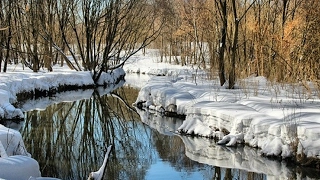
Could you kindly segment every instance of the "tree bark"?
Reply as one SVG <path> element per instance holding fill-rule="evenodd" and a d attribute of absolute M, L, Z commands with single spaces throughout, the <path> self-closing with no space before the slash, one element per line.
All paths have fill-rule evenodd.
<path fill-rule="evenodd" d="M 226 81 L 225 74 L 224 56 L 226 47 L 227 28 L 227 1 L 225 0 L 220 0 L 219 2 L 221 10 L 222 25 L 221 32 L 221 38 L 219 46 L 218 65 L 219 67 L 218 72 L 220 81 L 220 85 L 223 86 Z"/>

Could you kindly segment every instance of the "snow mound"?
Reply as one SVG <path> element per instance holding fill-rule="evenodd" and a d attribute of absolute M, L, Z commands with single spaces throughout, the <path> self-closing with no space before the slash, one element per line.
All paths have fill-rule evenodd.
<path fill-rule="evenodd" d="M 0 158 L 0 177 L 4 179 L 11 179 L 28 180 L 31 176 L 34 177 L 40 177 L 41 175 L 39 165 L 37 161 L 30 157 L 19 155 L 14 155 L 16 156 L 12 156 L 4 158 Z"/>
<path fill-rule="evenodd" d="M 37 177 L 41 176 L 39 165 L 37 161 L 30 157 L 30 154 L 26 150 L 21 135 L 18 131 L 5 127 L 0 124 L 0 178 L 9 179 L 29 179 L 30 176 Z"/>
<path fill-rule="evenodd" d="M 6 127 L 0 124 L 0 140 L 3 146 L 6 151 L 6 153 L 8 156 L 19 155 L 29 156 L 30 158 L 30 154 L 27 151 L 24 144 L 21 134 L 17 131 Z"/>
<path fill-rule="evenodd" d="M 98 81 L 97 82 L 98 85 L 105 85 L 112 84 L 118 81 L 119 79 L 120 78 L 125 75 L 125 73 L 123 69 L 121 68 L 119 68 L 112 71 L 107 72 L 109 73 L 102 72 L 102 73 Z"/>
<path fill-rule="evenodd" d="M 0 119 L 3 118 L 13 119 L 16 118 L 24 118 L 24 116 L 23 112 L 19 109 L 15 108 L 14 106 L 9 103 L 9 92 L 4 90 L 0 89 L 0 97 L 1 101 L 0 102 Z"/>
<path fill-rule="evenodd" d="M 253 147 L 257 147 L 261 149 L 261 153 L 268 156 L 280 156 L 284 158 L 299 154 L 304 154 L 308 157 L 320 157 L 320 134 L 318 130 L 320 126 L 320 100 L 315 98 L 311 99 L 302 99 L 301 94 L 295 92 L 287 89 L 281 89 L 276 92 L 272 88 L 268 87 L 268 83 L 266 79 L 262 77 L 251 77 L 245 80 L 246 85 L 252 85 L 252 89 L 241 89 L 238 85 L 236 89 L 230 90 L 223 87 L 213 85 L 211 81 L 202 80 L 190 81 L 190 76 L 178 76 L 172 77 L 155 77 L 149 80 L 147 84 L 141 89 L 135 104 L 139 104 L 143 107 L 159 111 L 174 111 L 178 114 L 186 115 L 186 119 L 183 123 L 177 130 L 179 132 L 207 137 L 213 137 L 221 139 L 220 144 L 225 144 L 232 147 L 238 143 L 245 143 Z"/>

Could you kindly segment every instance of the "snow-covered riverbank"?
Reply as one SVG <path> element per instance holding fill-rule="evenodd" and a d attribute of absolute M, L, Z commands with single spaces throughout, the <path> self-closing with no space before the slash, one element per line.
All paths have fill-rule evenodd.
<path fill-rule="evenodd" d="M 283 162 L 261 156 L 259 149 L 252 148 L 248 146 L 242 145 L 235 147 L 229 147 L 217 145 L 214 140 L 207 138 L 195 137 L 182 135 L 178 135 L 182 140 L 185 147 L 185 152 L 186 156 L 194 161 L 213 166 L 218 167 L 232 169 L 244 170 L 248 172 L 253 172 L 266 175 L 266 179 L 270 180 L 289 179 L 313 179 L 318 173 L 317 169 L 306 168 L 298 166 L 291 166 L 290 163 Z M 161 114 L 156 112 L 150 112 L 138 109 L 142 122 L 161 133 L 162 134 L 171 135 L 177 135 L 175 132 L 182 124 L 182 120 L 178 122 L 177 118 L 161 116 Z M 247 179 L 245 176 L 241 179 Z"/>
<path fill-rule="evenodd" d="M 296 160 L 303 164 L 306 157 L 318 159 L 320 156 L 320 135 L 318 130 L 320 126 L 320 101 L 317 93 L 318 89 L 314 88 L 309 82 L 310 89 L 308 92 L 303 86 L 272 83 L 263 77 L 249 77 L 239 81 L 235 89 L 231 90 L 218 85 L 218 79 L 208 80 L 201 70 L 188 67 L 177 67 L 163 64 L 156 66 L 156 58 L 149 57 L 140 62 L 138 58 L 132 60 L 130 64 L 124 67 L 127 72 L 135 72 L 149 74 L 161 74 L 166 76 L 157 76 L 152 78 L 143 86 L 135 103 L 157 111 L 173 111 L 177 113 L 186 115 L 186 119 L 182 125 L 176 130 L 180 132 L 208 137 L 213 137 L 224 138 L 218 143 L 233 146 L 238 142 L 245 143 L 253 147 L 257 147 L 261 149 L 261 153 L 268 156 L 279 156 L 283 158 L 294 157 L 298 158 Z"/>
<path fill-rule="evenodd" d="M 51 92 L 55 92 L 62 87 L 67 87 L 63 89 L 68 89 L 68 87 L 78 88 L 87 87 L 92 87 L 95 85 L 91 76 L 90 72 L 85 71 L 79 72 L 69 70 L 66 68 L 58 68 L 57 71 L 48 73 L 49 72 L 43 72 L 33 73 L 28 70 L 16 70 L 13 72 L 1 73 L 0 76 L 0 118 L 8 119 L 19 118 L 23 118 L 24 116 L 21 110 L 15 108 L 12 104 L 18 101 L 17 95 L 26 93 L 37 97 L 37 92 L 45 95 Z M 122 69 L 118 69 L 114 71 L 109 73 L 103 73 L 99 81 L 99 85 L 109 84 L 113 83 L 126 74 Z"/>

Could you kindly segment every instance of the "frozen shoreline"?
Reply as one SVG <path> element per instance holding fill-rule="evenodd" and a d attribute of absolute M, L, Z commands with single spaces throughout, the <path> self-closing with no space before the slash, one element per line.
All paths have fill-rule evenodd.
<path fill-rule="evenodd" d="M 251 146 L 261 149 L 262 154 L 268 156 L 275 156 L 285 158 L 294 158 L 302 164 L 309 158 L 319 162 L 320 152 L 320 134 L 318 130 L 320 126 L 320 100 L 317 93 L 317 89 L 313 87 L 312 83 L 309 83 L 311 91 L 306 91 L 303 86 L 298 84 L 294 85 L 290 84 L 280 84 L 269 82 L 265 77 L 250 77 L 238 81 L 236 88 L 231 90 L 220 86 L 218 79 L 208 80 L 204 72 L 197 70 L 192 67 L 171 66 L 164 63 L 157 64 L 157 58 L 153 56 L 142 58 L 132 58 L 128 65 L 124 66 L 125 71 L 130 73 L 159 74 L 159 72 L 165 76 L 156 76 L 150 79 L 141 89 L 138 97 L 135 103 L 141 105 L 145 108 L 161 112 L 174 112 L 182 115 L 186 115 L 186 120 L 177 130 L 185 133 L 208 137 L 216 136 L 222 139 L 219 143 L 234 147 L 236 143 L 243 142 Z M 223 136 L 226 129 L 230 134 L 227 136 Z"/>
<path fill-rule="evenodd" d="M 148 111 L 137 109 L 142 122 L 161 133 L 171 136 L 176 135 L 182 140 L 185 147 L 185 152 L 186 156 L 194 161 L 218 167 L 230 169 L 236 169 L 265 174 L 267 179 L 291 179 L 294 177 L 302 177 L 311 179 L 318 171 L 315 169 L 306 168 L 298 166 L 291 166 L 290 162 L 274 160 L 273 158 L 262 157 L 259 149 L 243 145 L 240 145 L 236 147 L 230 147 L 217 145 L 213 139 L 180 135 L 178 135 L 174 132 L 183 124 L 182 120 L 178 122 L 175 118 L 162 116 L 160 113 L 152 111 Z"/>
<path fill-rule="evenodd" d="M 175 80 L 170 79 L 173 77 L 154 77 L 142 88 L 137 99 L 136 104 L 143 101 L 143 107 L 158 111 L 173 111 L 169 107 L 176 106 L 175 112 L 179 114 L 186 114 L 186 120 L 177 130 L 188 134 L 192 134 L 207 137 L 215 137 L 222 138 L 221 134 L 224 129 L 231 133 L 224 140 L 219 142 L 228 146 L 234 146 L 238 142 L 244 142 L 250 146 L 260 148 L 262 153 L 267 156 L 280 156 L 283 158 L 288 158 L 294 156 L 304 156 L 317 159 L 320 155 L 320 135 L 317 130 L 320 126 L 320 103 L 319 99 L 304 100 L 301 104 L 301 99 L 282 96 L 272 100 L 267 91 L 259 92 L 258 96 L 251 95 L 246 98 L 241 89 L 229 90 L 222 87 L 217 87 L 213 90 L 210 82 L 205 82 L 202 85 L 193 83 L 179 77 Z M 247 80 L 259 82 L 264 90 L 267 82 L 263 77 L 253 77 Z"/>
<path fill-rule="evenodd" d="M 86 71 L 77 72 L 69 70 L 61 70 L 56 72 L 43 72 L 35 73 L 19 71 L 20 72 L 13 72 L 1 73 L 0 80 L 0 119 L 23 119 L 24 117 L 22 110 L 16 108 L 11 104 L 17 103 L 18 100 L 17 95 L 20 94 L 31 94 L 33 97 L 37 96 L 37 92 L 45 95 L 57 91 L 63 87 L 69 87 L 88 88 L 96 86 L 93 80 L 90 72 Z M 121 68 L 109 73 L 104 73 L 102 74 L 98 85 L 112 84 L 125 76 L 125 72 Z"/>

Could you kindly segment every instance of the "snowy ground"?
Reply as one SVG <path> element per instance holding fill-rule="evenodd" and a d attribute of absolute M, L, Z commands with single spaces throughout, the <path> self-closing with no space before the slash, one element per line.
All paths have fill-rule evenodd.
<path fill-rule="evenodd" d="M 316 89 L 309 83 L 311 91 L 306 91 L 301 85 L 291 85 L 272 83 L 263 77 L 251 77 L 238 81 L 236 88 L 232 90 L 227 89 L 218 85 L 218 79 L 211 80 L 207 80 L 205 73 L 200 70 L 190 67 L 173 66 L 166 64 L 158 64 L 159 59 L 150 53 L 144 57 L 136 56 L 131 59 L 131 62 L 124 66 L 125 72 L 134 72 L 148 74 L 160 74 L 166 76 L 157 76 L 153 77 L 143 86 L 135 103 L 156 111 L 171 111 L 186 115 L 186 119 L 177 131 L 189 134 L 194 134 L 207 137 L 217 137 L 221 139 L 218 143 L 233 146 L 238 142 L 244 142 L 253 147 L 257 147 L 261 149 L 261 153 L 268 156 L 280 156 L 284 158 L 300 154 L 309 157 L 319 158 L 320 154 L 320 135 L 319 131 L 320 123 L 320 101 Z M 231 132 L 226 136 L 226 132 Z"/>

